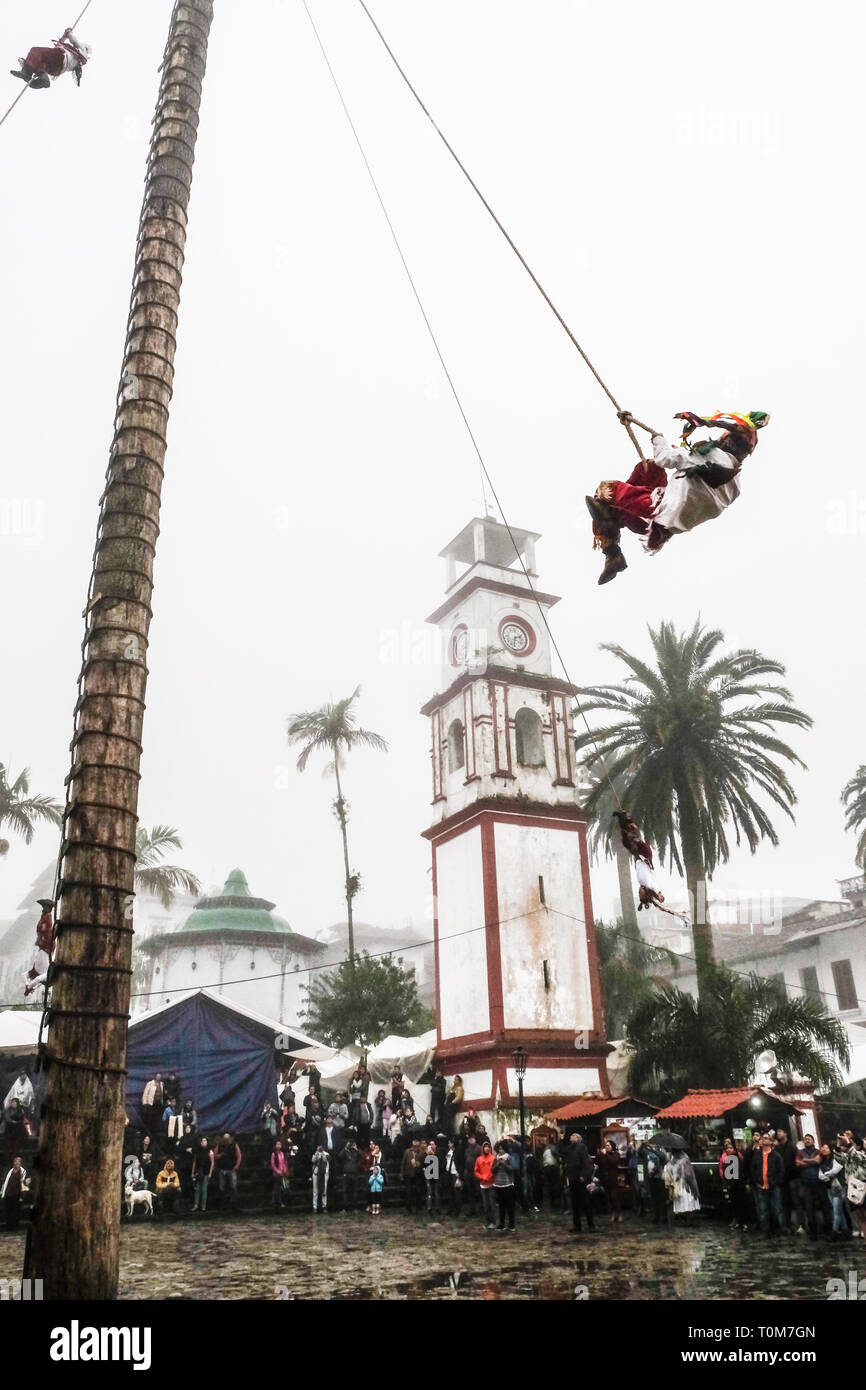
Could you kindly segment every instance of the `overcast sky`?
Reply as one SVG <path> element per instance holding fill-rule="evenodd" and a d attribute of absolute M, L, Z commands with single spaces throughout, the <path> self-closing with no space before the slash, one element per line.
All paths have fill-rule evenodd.
<path fill-rule="evenodd" d="M 355 0 L 309 0 L 511 523 L 539 531 L 539 581 L 564 599 L 552 616 L 572 677 L 580 683 L 618 678 L 617 663 L 597 650 L 606 639 L 646 653 L 646 622 L 702 620 L 784 662 L 796 701 L 815 717 L 814 731 L 793 736 L 809 770 L 797 774 L 797 826 L 778 818 L 782 847 L 735 855 L 715 890 L 834 897 L 837 878 L 853 873 L 854 838 L 844 835 L 840 788 L 866 756 L 862 579 L 866 533 L 863 442 L 855 412 L 863 390 L 861 49 L 852 41 L 850 6 L 795 3 L 574 3 L 570 0 L 371 0 L 371 6 L 423 96 L 624 405 L 667 431 L 674 411 L 759 408 L 773 412 L 734 509 L 649 560 L 631 543 L 627 573 L 600 590 L 583 499 L 602 477 L 625 476 L 633 454 L 612 409 L 411 100 Z M 358 753 L 347 772 L 353 863 L 365 877 L 358 916 L 390 925 L 429 917 L 429 729 L 417 708 L 439 683 L 433 647 L 426 662 L 418 640 L 446 582 L 437 552 L 481 507 L 477 466 L 299 0 L 217 0 L 195 171 L 154 600 L 140 818 L 180 828 L 184 862 L 210 884 L 238 865 L 299 931 L 313 933 L 342 916 L 341 860 L 330 785 L 315 766 L 299 777 L 285 740 L 286 717 L 362 686 L 361 720 L 390 741 L 390 754 Z M 32 768 L 34 790 L 62 797 L 94 530 L 111 434 L 147 145 L 171 0 L 95 0 L 80 32 L 95 50 L 79 91 L 68 77 L 47 92 L 28 92 L 0 131 L 3 420 L 0 549 L 4 678 L 0 687 L 0 761 Z M 74 16 L 76 0 L 3 0 L 0 88 L 10 102 L 20 89 L 5 72 L 31 44 L 50 42 Z M 57 845 L 48 829 L 0 862 L 0 918 L 9 916 Z M 593 877 L 597 912 L 609 914 L 615 879 L 604 867 Z M 405 659 L 392 661 L 388 633 L 400 636 Z"/>

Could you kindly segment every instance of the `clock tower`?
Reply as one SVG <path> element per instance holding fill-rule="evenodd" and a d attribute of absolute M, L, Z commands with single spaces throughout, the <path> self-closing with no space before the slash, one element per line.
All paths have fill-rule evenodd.
<path fill-rule="evenodd" d="M 432 847 L 438 1060 L 445 1071 L 463 1076 L 466 1103 L 485 1115 L 489 1133 L 497 1134 L 502 1109 L 516 1110 L 518 1091 L 511 1053 L 520 1044 L 530 1054 L 524 1087 L 527 1110 L 542 1113 L 585 1092 L 609 1095 L 600 990 L 586 840 L 588 816 L 579 805 L 571 714 L 572 685 L 552 673 L 550 639 L 542 617 L 560 600 L 537 586 L 534 532 L 507 528 L 490 517 L 473 519 L 444 550 L 446 598 L 428 620 L 442 632 L 443 672 L 439 691 L 421 710 L 430 719 L 433 822 L 424 833 Z M 515 554 L 515 542 L 534 586 L 534 593 Z"/>

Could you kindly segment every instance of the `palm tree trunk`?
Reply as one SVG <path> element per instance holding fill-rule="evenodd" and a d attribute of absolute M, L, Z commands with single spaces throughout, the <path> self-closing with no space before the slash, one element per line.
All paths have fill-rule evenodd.
<path fill-rule="evenodd" d="M 639 935 L 639 926 L 633 886 L 632 867 L 632 859 L 621 842 L 616 844 L 616 857 L 621 907 L 621 916 L 625 930 L 630 935 Z"/>
<path fill-rule="evenodd" d="M 348 953 L 350 968 L 354 970 L 353 898 L 351 893 L 350 876 L 350 867 L 347 832 L 346 816 L 339 772 L 339 750 L 335 748 L 334 753 L 334 766 L 338 797 L 338 813 L 342 836 L 345 874 L 345 893 L 347 909 Z"/>
<path fill-rule="evenodd" d="M 27 1259 L 27 1276 L 44 1280 L 44 1297 L 55 1300 L 115 1299 L 118 1285 L 121 1163 L 125 1113 L 126 1049 L 131 977 L 133 897 L 138 790 L 153 563 L 157 536 L 190 186 L 213 0 L 176 0 L 171 22 L 150 149 L 114 438 L 98 524 L 75 723 L 61 857 L 57 942 L 50 978 L 52 993 L 45 1101 L 37 1162 L 36 1208 Z"/>
<path fill-rule="evenodd" d="M 685 786 L 677 786 L 678 815 L 682 855 L 686 876 L 696 969 L 698 992 L 699 996 L 715 963 L 715 954 L 707 900 L 707 877 L 696 807 Z"/>

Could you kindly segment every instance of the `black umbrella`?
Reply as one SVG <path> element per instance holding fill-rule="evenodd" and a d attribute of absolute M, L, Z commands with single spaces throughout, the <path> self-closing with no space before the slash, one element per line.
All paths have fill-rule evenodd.
<path fill-rule="evenodd" d="M 669 1150 L 687 1150 L 688 1146 L 686 1141 L 680 1135 L 670 1132 L 656 1132 L 651 1137 L 651 1142 L 662 1148 Z"/>

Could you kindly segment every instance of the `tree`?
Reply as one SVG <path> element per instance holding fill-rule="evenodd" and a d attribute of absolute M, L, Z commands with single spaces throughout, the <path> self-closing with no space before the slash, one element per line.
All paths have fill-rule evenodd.
<path fill-rule="evenodd" d="M 136 891 L 155 895 L 166 909 L 170 907 L 176 891 L 181 890 L 195 896 L 199 896 L 201 885 L 197 877 L 188 870 L 179 866 L 162 863 L 165 853 L 170 849 L 182 850 L 182 842 L 176 829 L 167 826 L 157 825 L 150 832 L 140 826 L 136 836 L 136 859 L 134 880 Z"/>
<path fill-rule="evenodd" d="M 155 547 L 157 538 L 190 189 L 213 0 L 177 0 L 172 12 L 147 165 L 143 206 L 136 247 L 131 307 L 106 481 L 100 504 L 75 718 L 55 957 L 51 970 L 51 1017 L 45 1100 L 37 1161 L 37 1185 L 26 1276 L 43 1279 L 45 1298 L 64 1301 L 110 1300 L 116 1298 L 119 1261 L 119 1184 L 125 1116 L 125 1075 L 132 950 L 131 914 L 136 854 L 136 818 Z"/>
<path fill-rule="evenodd" d="M 738 847 L 744 838 L 752 853 L 764 839 L 777 846 L 779 837 L 760 798 L 766 799 L 792 819 L 796 797 L 783 762 L 805 766 L 795 752 L 772 731 L 779 724 L 810 728 L 811 718 L 793 705 L 791 692 L 767 678 L 786 674 L 782 664 L 750 648 L 721 653 L 722 631 L 704 629 L 698 619 L 690 632 L 678 633 L 670 622 L 648 629 L 656 661 L 654 667 L 616 644 L 603 644 L 631 673 L 624 684 L 586 687 L 580 691 L 584 714 L 603 709 L 617 716 L 610 724 L 576 736 L 576 745 L 590 774 L 600 771 L 602 759 L 628 810 L 639 820 L 645 837 L 687 878 L 699 991 L 714 960 L 712 933 L 706 909 L 707 879 L 719 864 L 729 861 L 732 834 Z M 592 811 L 603 802 L 601 779 L 586 800 Z"/>
<path fill-rule="evenodd" d="M 755 1074 L 758 1057 L 767 1049 L 775 1051 L 779 1074 L 803 1076 L 819 1088 L 832 1088 L 842 1083 L 838 1063 L 846 1067 L 851 1060 L 847 1035 L 840 1021 L 828 1014 L 823 1004 L 805 996 L 788 998 L 773 983 L 754 974 L 740 976 L 723 966 L 712 966 L 705 976 L 704 987 L 699 998 L 668 984 L 637 1005 L 626 1025 L 626 1041 L 636 1049 L 629 1069 L 629 1084 L 635 1091 L 668 1103 L 690 1088 L 722 1088 L 749 1085 Z"/>
<path fill-rule="evenodd" d="M 866 871 L 866 765 L 861 765 L 854 776 L 845 786 L 842 793 L 842 800 L 846 807 L 845 829 L 859 832 L 855 862 L 860 869 Z"/>
<path fill-rule="evenodd" d="M 343 962 L 334 971 L 320 974 L 305 988 L 306 998 L 303 1008 L 303 1020 L 310 1033 L 332 1047 L 341 1048 L 354 1044 L 365 1048 L 374 1046 L 390 1034 L 415 1036 L 428 1030 L 433 1024 L 432 1014 L 418 999 L 414 968 L 404 966 L 402 958 L 376 957 L 365 951 Z"/>
<path fill-rule="evenodd" d="M 639 1004 L 653 994 L 655 988 L 662 983 L 662 972 L 676 967 L 677 956 L 668 949 L 649 945 L 621 919 L 614 925 L 596 922 L 596 943 L 600 969 L 602 994 L 607 1037 L 616 1039 L 623 1036 L 629 1018 Z"/>
<path fill-rule="evenodd" d="M 354 705 L 360 695 L 360 685 L 350 697 L 334 703 L 327 703 L 319 709 L 294 715 L 288 721 L 287 736 L 289 744 L 302 744 L 303 748 L 297 760 L 297 770 L 303 773 L 312 754 L 323 751 L 331 757 L 324 770 L 324 775 L 334 774 L 338 794 L 334 803 L 334 812 L 341 830 L 344 866 L 344 887 L 347 910 L 348 958 L 351 972 L 354 960 L 353 901 L 360 889 L 360 876 L 350 870 L 347 828 L 350 807 L 343 795 L 340 773 L 348 753 L 359 746 L 386 752 L 389 745 L 380 735 L 358 727 Z"/>
<path fill-rule="evenodd" d="M 44 822 L 58 826 L 62 823 L 63 807 L 48 796 L 30 795 L 30 770 L 26 768 L 10 783 L 8 767 L 0 763 L 0 828 L 7 825 L 14 834 L 19 835 L 27 845 L 31 844 L 37 822 Z M 0 837 L 0 857 L 9 851 L 9 840 Z"/>

